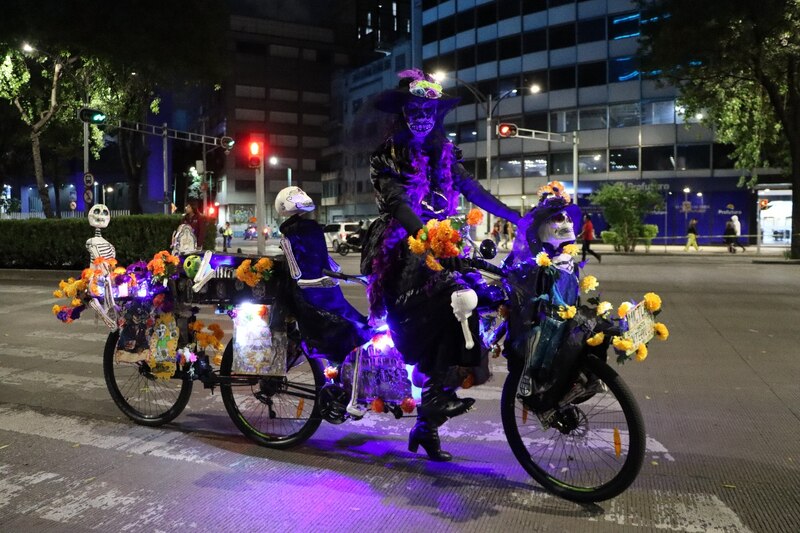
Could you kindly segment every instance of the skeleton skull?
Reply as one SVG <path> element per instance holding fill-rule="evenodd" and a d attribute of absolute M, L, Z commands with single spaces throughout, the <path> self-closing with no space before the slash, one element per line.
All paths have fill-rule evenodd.
<path fill-rule="evenodd" d="M 435 126 L 436 120 L 436 101 L 418 101 L 411 99 L 403 108 L 403 114 L 408 128 L 412 134 L 417 138 L 423 138 L 429 134 Z"/>
<path fill-rule="evenodd" d="M 102 229 L 107 227 L 111 218 L 110 212 L 107 206 L 103 204 L 95 204 L 90 209 L 88 215 L 88 219 L 91 226 L 95 228 Z"/>
<path fill-rule="evenodd" d="M 562 244 L 575 241 L 575 236 L 573 223 L 566 211 L 560 211 L 551 217 L 540 226 L 538 233 L 538 238 L 541 243 L 549 243 L 556 250 Z"/>
<path fill-rule="evenodd" d="M 282 189 L 276 196 L 275 205 L 276 212 L 279 216 L 288 217 L 298 213 L 313 211 L 315 207 L 312 199 L 301 189 L 293 186 Z"/>

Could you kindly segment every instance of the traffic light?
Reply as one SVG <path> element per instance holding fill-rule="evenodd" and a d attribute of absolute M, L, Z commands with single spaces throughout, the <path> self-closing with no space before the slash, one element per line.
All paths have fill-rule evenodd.
<path fill-rule="evenodd" d="M 78 112 L 78 118 L 83 122 L 93 124 L 101 124 L 105 123 L 107 118 L 106 114 L 99 110 L 83 107 Z"/>
<path fill-rule="evenodd" d="M 503 138 L 516 137 L 518 134 L 518 129 L 516 124 L 510 123 L 500 123 L 497 127 L 497 132 L 498 136 Z"/>
<path fill-rule="evenodd" d="M 759 200 L 759 206 L 760 210 L 765 210 L 769 208 L 770 206 L 769 200 L 765 198 Z"/>
<path fill-rule="evenodd" d="M 250 168 L 256 169 L 261 167 L 263 158 L 262 149 L 262 142 L 252 141 L 249 145 L 250 156 L 248 162 L 249 169 Z"/>
<path fill-rule="evenodd" d="M 220 138 L 220 146 L 225 150 L 226 154 L 232 149 L 235 143 L 234 139 L 230 137 L 225 136 Z"/>

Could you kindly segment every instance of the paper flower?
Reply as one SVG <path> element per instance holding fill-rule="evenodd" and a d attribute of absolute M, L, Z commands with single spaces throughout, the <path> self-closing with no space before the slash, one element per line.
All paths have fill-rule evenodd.
<path fill-rule="evenodd" d="M 56 304 L 55 306 L 54 304 L 51 310 L 54 315 L 57 315 L 61 310 L 61 306 L 60 306 Z"/>
<path fill-rule="evenodd" d="M 571 243 L 572 244 L 568 244 L 563 247 L 563 252 L 570 255 L 575 256 L 579 255 L 579 248 L 577 244 Z"/>
<path fill-rule="evenodd" d="M 400 406 L 403 412 L 409 414 L 413 412 L 416 407 L 416 402 L 413 397 L 407 397 L 402 401 Z"/>
<path fill-rule="evenodd" d="M 271 278 L 273 263 L 271 259 L 262 256 L 254 265 L 250 259 L 245 260 L 236 268 L 236 278 L 251 287 L 255 287 L 261 280 L 267 281 Z"/>
<path fill-rule="evenodd" d="M 549 256 L 546 252 L 542 251 L 537 254 L 535 258 L 535 261 L 537 265 L 544 268 L 551 266 L 552 262 Z"/>
<path fill-rule="evenodd" d="M 646 358 L 648 354 L 647 346 L 643 343 L 637 347 L 635 354 L 635 359 L 639 362 L 644 361 Z"/>
<path fill-rule="evenodd" d="M 623 302 L 618 308 L 617 310 L 617 314 L 619 318 L 625 318 L 628 312 L 633 306 L 634 305 L 629 302 Z"/>
<path fill-rule="evenodd" d="M 598 287 L 599 283 L 596 277 L 591 275 L 588 275 L 580 280 L 580 289 L 585 293 L 587 293 L 594 290 Z"/>
<path fill-rule="evenodd" d="M 655 313 L 661 309 L 662 302 L 660 297 L 656 293 L 650 292 L 644 295 L 645 306 L 651 313 Z"/>
<path fill-rule="evenodd" d="M 631 351 L 633 348 L 633 342 L 628 339 L 616 336 L 612 340 L 612 344 L 614 348 L 620 351 L 625 352 Z"/>
<path fill-rule="evenodd" d="M 563 306 L 559 306 L 559 310 L 557 312 L 560 317 L 565 320 L 572 319 L 575 315 L 577 310 L 575 306 L 569 306 L 565 307 Z"/>
<path fill-rule="evenodd" d="M 180 262 L 179 258 L 173 255 L 169 251 L 163 250 L 154 255 L 151 261 L 147 263 L 147 268 L 152 274 L 153 278 L 156 282 L 163 281 L 171 277 L 177 272 L 177 268 Z"/>
<path fill-rule="evenodd" d="M 374 412 L 379 413 L 384 413 L 385 411 L 385 404 L 383 400 L 382 399 L 378 397 L 373 400 L 371 404 L 371 408 Z"/>
<path fill-rule="evenodd" d="M 659 322 L 654 324 L 654 329 L 656 337 L 663 341 L 667 340 L 669 336 L 669 332 L 667 328 L 664 324 Z"/>
<path fill-rule="evenodd" d="M 327 366 L 324 371 L 324 374 L 327 379 L 335 379 L 338 375 L 339 373 L 338 368 L 331 366 Z"/>
<path fill-rule="evenodd" d="M 463 253 L 465 245 L 464 237 L 462 233 L 468 226 L 478 224 L 482 220 L 483 214 L 479 209 L 473 209 L 467 214 L 466 219 L 456 217 L 442 220 L 432 219 L 428 220 L 424 227 L 419 230 L 416 235 L 409 236 L 407 240 L 410 251 L 417 255 L 426 254 L 425 265 L 432 270 L 438 271 L 443 269 L 437 259 L 457 257 Z"/>
<path fill-rule="evenodd" d="M 439 271 L 444 270 L 442 266 L 436 259 L 436 258 L 429 254 L 426 257 L 425 263 L 428 268 L 434 271 Z"/>
<path fill-rule="evenodd" d="M 605 336 L 603 332 L 599 332 L 587 339 L 586 343 L 590 346 L 597 346 L 601 344 L 605 339 Z"/>
<path fill-rule="evenodd" d="M 602 301 L 597 305 L 596 312 L 597 316 L 603 316 L 609 313 L 613 309 L 613 305 L 607 301 Z"/>
<path fill-rule="evenodd" d="M 479 225 L 483 220 L 483 213 L 480 209 L 474 208 L 468 212 L 466 219 L 466 223 L 471 226 Z"/>

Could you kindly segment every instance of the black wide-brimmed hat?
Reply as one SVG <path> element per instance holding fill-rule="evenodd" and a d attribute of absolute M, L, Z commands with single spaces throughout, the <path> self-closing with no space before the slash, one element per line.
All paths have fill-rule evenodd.
<path fill-rule="evenodd" d="M 447 96 L 443 91 L 442 86 L 429 75 L 418 69 L 410 69 L 396 73 L 400 80 L 397 88 L 384 91 L 376 96 L 374 102 L 375 108 L 386 113 L 395 114 L 401 114 L 404 105 L 413 100 L 429 102 L 436 102 L 438 115 L 442 116 L 454 108 L 459 102 L 460 98 Z"/>

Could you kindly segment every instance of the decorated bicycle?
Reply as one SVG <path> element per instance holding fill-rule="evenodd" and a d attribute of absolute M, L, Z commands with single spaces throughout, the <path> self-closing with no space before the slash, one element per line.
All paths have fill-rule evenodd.
<path fill-rule="evenodd" d="M 304 216 L 314 204 L 295 186 L 279 193 L 275 208 L 287 218 L 281 227 L 283 255 L 270 258 L 200 252 L 187 227 L 178 228 L 170 251 L 161 251 L 149 261 L 121 267 L 111 254 L 96 257 L 79 278 L 63 281 L 54 296 L 68 298 L 69 304 L 52 310 L 65 323 L 76 319 L 90 305 L 112 329 L 103 354 L 104 375 L 113 400 L 128 417 L 143 425 L 161 425 L 177 417 L 189 401 L 194 381 L 220 388 L 224 404 L 235 425 L 254 442 L 273 448 L 291 447 L 311 437 L 322 421 L 338 424 L 374 413 L 412 417 L 417 407 L 410 374 L 385 325 L 372 325 L 342 297 L 339 280 L 363 282 L 361 277 L 343 274 L 328 254 L 320 226 Z M 464 342 L 479 344 L 487 356 L 507 358 L 509 370 L 501 401 L 502 425 L 515 456 L 528 473 L 552 493 L 576 501 L 598 501 L 618 495 L 636 479 L 645 451 L 644 423 L 631 393 L 606 360 L 606 352 L 613 348 L 618 362 L 647 357 L 647 343 L 655 336 L 665 340 L 669 330 L 654 318 L 660 311 L 661 299 L 650 292 L 638 302 L 624 302 L 617 307 L 594 296 L 583 302 L 579 295 L 597 291 L 599 283 L 592 275 L 580 276 L 580 265 L 575 263 L 574 222 L 581 218 L 558 182 L 543 188 L 538 206 L 522 219 L 513 252 L 499 268 L 485 260 L 496 252 L 490 240 L 477 245 L 468 239 L 468 228 L 479 221 L 479 212 L 431 223 L 408 241 L 409 251 L 424 257 L 429 269 L 441 269 L 453 257 L 460 257 L 458 276 L 466 288 L 452 303 L 455 316 L 463 325 L 473 315 L 480 317 L 480 338 L 475 339 L 464 325 Z M 200 306 L 213 306 L 233 319 L 233 337 L 224 347 L 221 327 L 203 324 L 197 317 Z"/>

